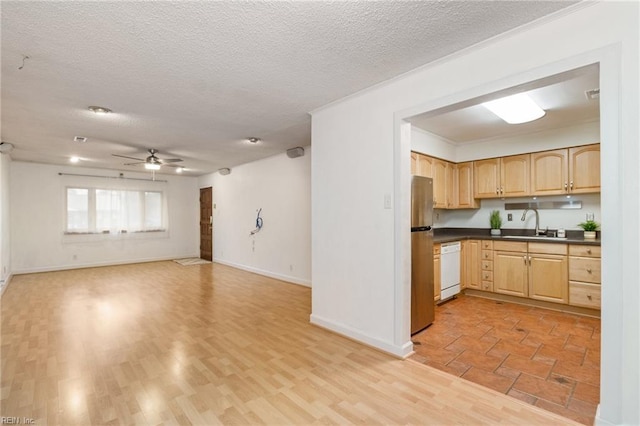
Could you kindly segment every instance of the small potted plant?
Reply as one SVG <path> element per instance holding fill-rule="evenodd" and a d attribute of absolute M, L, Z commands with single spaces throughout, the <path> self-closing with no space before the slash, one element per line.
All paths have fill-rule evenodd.
<path fill-rule="evenodd" d="M 493 210 L 490 215 L 490 219 L 491 235 L 493 236 L 497 236 L 501 235 L 501 229 L 502 221 L 499 210 Z"/>
<path fill-rule="evenodd" d="M 586 221 L 578 224 L 578 226 L 584 230 L 584 239 L 595 239 L 596 237 L 596 231 L 599 227 L 599 224 L 593 220 L 586 220 Z"/>

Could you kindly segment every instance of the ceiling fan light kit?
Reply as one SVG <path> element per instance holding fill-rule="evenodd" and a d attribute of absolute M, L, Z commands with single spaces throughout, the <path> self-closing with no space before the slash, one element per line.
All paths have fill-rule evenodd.
<path fill-rule="evenodd" d="M 149 154 L 145 159 L 134 157 L 127 156 L 116 154 L 112 154 L 113 156 L 138 161 L 131 163 L 126 163 L 123 165 L 133 165 L 144 164 L 145 169 L 155 171 L 160 170 L 162 165 L 173 167 L 178 167 L 183 170 L 183 167 L 179 166 L 175 166 L 168 163 L 174 163 L 183 161 L 182 159 L 178 158 L 163 159 L 156 156 L 157 150 L 152 148 L 153 149 L 148 149 Z M 182 170 L 177 172 L 180 173 Z"/>

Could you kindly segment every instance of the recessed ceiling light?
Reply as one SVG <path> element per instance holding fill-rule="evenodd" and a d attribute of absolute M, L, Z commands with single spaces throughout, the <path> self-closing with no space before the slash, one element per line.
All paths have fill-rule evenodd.
<path fill-rule="evenodd" d="M 541 108 L 525 93 L 518 94 L 483 103 L 482 105 L 509 124 L 518 124 L 533 121 L 542 117 L 545 115 L 545 111 Z"/>
<path fill-rule="evenodd" d="M 89 106 L 88 109 L 93 112 L 97 114 L 108 114 L 112 112 L 112 110 L 108 108 L 99 106 Z"/>
<path fill-rule="evenodd" d="M 160 170 L 161 167 L 160 164 L 146 163 L 145 162 L 144 168 L 148 170 Z"/>
<path fill-rule="evenodd" d="M 247 140 L 249 143 L 256 144 L 262 140 L 259 138 L 253 137 L 249 137 L 251 138 L 247 138 Z"/>
<path fill-rule="evenodd" d="M 78 163 L 80 160 L 80 158 L 75 156 L 71 157 L 70 157 L 69 161 L 72 163 Z"/>

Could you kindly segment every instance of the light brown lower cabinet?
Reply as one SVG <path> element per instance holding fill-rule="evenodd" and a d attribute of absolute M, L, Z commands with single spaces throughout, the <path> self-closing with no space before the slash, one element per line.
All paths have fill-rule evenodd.
<path fill-rule="evenodd" d="M 466 288 L 476 289 L 480 290 L 482 285 L 480 271 L 481 264 L 480 259 L 481 248 L 479 240 L 465 240 L 462 245 L 462 257 L 461 266 L 462 272 L 461 276 L 462 286 Z"/>
<path fill-rule="evenodd" d="M 601 251 L 599 246 L 569 245 L 569 304 L 571 305 L 596 309 L 601 309 Z"/>
<path fill-rule="evenodd" d="M 504 251 L 500 249 L 497 243 L 493 246 L 497 248 L 494 252 L 494 284 L 493 288 L 495 292 L 510 295 L 524 297 L 528 297 L 528 269 L 527 260 L 526 243 L 523 243 L 525 247 L 524 251 Z"/>
<path fill-rule="evenodd" d="M 434 301 L 437 301 L 441 299 L 441 257 L 439 249 L 439 244 L 437 254 L 434 249 Z"/>
<path fill-rule="evenodd" d="M 494 291 L 500 293 L 557 303 L 567 304 L 569 300 L 568 295 L 568 267 L 567 244 L 528 243 L 520 242 L 494 242 Z"/>

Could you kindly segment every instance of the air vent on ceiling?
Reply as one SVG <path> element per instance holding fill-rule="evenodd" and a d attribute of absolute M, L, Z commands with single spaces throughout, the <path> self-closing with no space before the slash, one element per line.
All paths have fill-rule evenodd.
<path fill-rule="evenodd" d="M 586 91 L 585 94 L 588 100 L 595 100 L 599 99 L 600 89 L 598 88 L 596 89 L 594 89 Z"/>
<path fill-rule="evenodd" d="M 75 136 L 74 139 L 75 142 L 83 143 L 87 141 L 87 137 L 77 136 Z"/>

